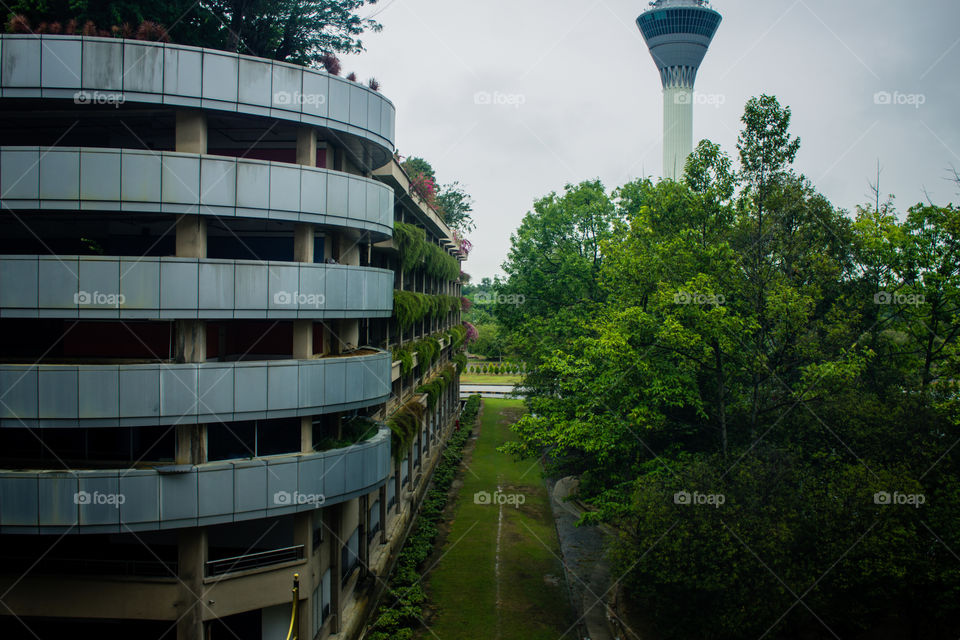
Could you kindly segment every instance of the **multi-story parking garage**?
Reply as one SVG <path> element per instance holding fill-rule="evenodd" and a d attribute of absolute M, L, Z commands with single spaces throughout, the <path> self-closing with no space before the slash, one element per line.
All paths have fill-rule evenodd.
<path fill-rule="evenodd" d="M 303 67 L 208 49 L 96 37 L 0 35 L 0 572 L 0 633 L 6 638 L 88 633 L 93 637 L 186 638 L 284 638 L 290 621 L 291 577 L 300 574 L 299 638 L 354 637 L 404 535 L 456 411 L 458 307 L 434 305 L 434 313 L 399 324 L 393 316 L 395 288 L 431 300 L 459 297 L 459 278 L 442 278 L 425 268 L 402 269 L 393 233 L 395 221 L 415 226 L 450 259 L 460 257 L 450 228 L 413 193 L 393 154 L 394 106 L 379 93 L 356 83 Z M 436 356 L 395 363 L 388 348 L 426 339 L 440 346 Z M 386 425 L 393 414 L 418 404 L 416 433 L 399 438 Z M 419 392 L 422 384 L 440 379 L 439 398 Z"/>

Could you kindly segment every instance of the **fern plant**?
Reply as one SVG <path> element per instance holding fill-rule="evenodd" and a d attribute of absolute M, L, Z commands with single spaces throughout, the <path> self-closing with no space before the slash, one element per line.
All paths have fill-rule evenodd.
<path fill-rule="evenodd" d="M 427 251 L 428 244 L 426 240 L 426 233 L 423 229 L 414 225 L 398 221 L 394 223 L 394 240 L 399 253 L 401 269 L 404 273 L 408 273 L 421 264 Z"/>
<path fill-rule="evenodd" d="M 401 376 L 405 376 L 409 374 L 413 367 L 413 355 L 409 350 L 399 347 L 395 347 L 392 352 L 393 356 L 393 361 L 399 361 L 401 365 Z"/>

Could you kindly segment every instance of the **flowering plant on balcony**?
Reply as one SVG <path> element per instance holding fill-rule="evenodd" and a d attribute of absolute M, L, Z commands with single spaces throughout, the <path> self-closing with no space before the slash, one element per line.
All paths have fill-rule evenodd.
<path fill-rule="evenodd" d="M 454 230 L 453 235 L 454 242 L 455 240 L 461 253 L 466 258 L 472 249 L 472 243 L 468 239 L 460 237 L 459 233 Z"/>
<path fill-rule="evenodd" d="M 461 296 L 461 309 L 464 311 L 468 311 L 472 307 L 472 303 L 466 296 Z"/>
<path fill-rule="evenodd" d="M 411 190 L 429 205 L 435 207 L 437 188 L 434 178 L 425 174 L 420 173 L 416 173 L 410 176 L 410 184 Z"/>

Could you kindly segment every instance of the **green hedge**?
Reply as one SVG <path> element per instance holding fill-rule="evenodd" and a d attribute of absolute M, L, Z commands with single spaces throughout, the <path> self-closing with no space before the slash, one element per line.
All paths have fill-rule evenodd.
<path fill-rule="evenodd" d="M 442 518 L 448 499 L 448 493 L 461 462 L 463 447 L 469 437 L 475 424 L 480 405 L 480 395 L 473 395 L 468 399 L 460 418 L 460 429 L 452 434 L 433 475 L 432 484 L 425 497 L 416 526 L 401 550 L 396 566 L 389 582 L 388 591 L 377 611 L 366 638 L 370 640 L 388 640 L 411 639 L 423 616 L 423 605 L 427 597 L 422 585 L 420 568 L 431 555 L 438 530 L 437 524 Z"/>

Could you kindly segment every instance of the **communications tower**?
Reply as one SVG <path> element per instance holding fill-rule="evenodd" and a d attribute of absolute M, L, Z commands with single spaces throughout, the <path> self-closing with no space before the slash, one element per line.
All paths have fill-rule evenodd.
<path fill-rule="evenodd" d="M 664 100 L 663 177 L 675 179 L 682 174 L 686 158 L 693 150 L 693 120 L 694 86 L 697 72 L 722 19 L 721 14 L 709 7 L 709 0 L 657 0 L 650 3 L 650 8 L 637 18 L 637 23 L 661 76 Z"/>

